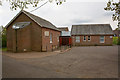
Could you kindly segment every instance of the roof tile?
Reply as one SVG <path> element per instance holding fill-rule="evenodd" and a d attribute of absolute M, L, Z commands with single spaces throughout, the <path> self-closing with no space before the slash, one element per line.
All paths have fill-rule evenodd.
<path fill-rule="evenodd" d="M 110 25 L 111 24 L 85 24 L 81 25 L 72 25 L 71 35 L 107 35 L 105 34 L 110 35 L 108 34 L 113 35 L 112 29 Z"/>

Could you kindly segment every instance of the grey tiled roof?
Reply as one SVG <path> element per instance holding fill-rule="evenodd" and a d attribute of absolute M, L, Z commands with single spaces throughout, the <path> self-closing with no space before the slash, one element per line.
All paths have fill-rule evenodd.
<path fill-rule="evenodd" d="M 72 25 L 71 35 L 113 35 L 112 29 L 110 25 L 111 24 L 84 24 L 82 25 Z"/>
<path fill-rule="evenodd" d="M 22 12 L 25 12 L 27 14 L 37 22 L 40 23 L 38 24 L 42 26 L 40 27 L 44 27 L 56 30 L 60 30 L 56 28 L 53 24 L 46 20 L 37 16 L 25 11 Z"/>
<path fill-rule="evenodd" d="M 48 21 L 39 17 L 32 14 L 26 11 L 22 10 L 9 22 L 6 26 L 6 29 L 17 17 L 18 16 L 23 12 L 25 14 L 38 24 L 42 27 L 44 27 L 56 30 L 60 31 L 61 30 L 57 29 L 57 27 Z"/>

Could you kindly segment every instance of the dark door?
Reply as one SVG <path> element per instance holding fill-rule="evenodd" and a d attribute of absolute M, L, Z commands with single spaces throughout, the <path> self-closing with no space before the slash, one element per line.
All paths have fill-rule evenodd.
<path fill-rule="evenodd" d="M 69 45 L 69 37 L 62 37 L 62 45 Z"/>

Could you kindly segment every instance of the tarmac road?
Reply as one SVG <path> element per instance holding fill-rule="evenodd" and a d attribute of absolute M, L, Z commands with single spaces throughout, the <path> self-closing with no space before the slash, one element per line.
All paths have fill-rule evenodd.
<path fill-rule="evenodd" d="M 47 78 L 45 77 L 50 78 L 52 78 L 59 77 L 63 75 L 67 76 L 65 77 L 71 77 L 64 74 L 60 75 L 62 74 L 58 74 L 58 73 L 51 70 L 48 70 L 43 67 L 38 67 L 28 64 L 12 58 L 5 56 L 3 56 L 3 72 L 2 70 L 3 74 L 2 73 L 4 79 L 5 78 Z"/>
<path fill-rule="evenodd" d="M 12 57 L 3 56 L 3 77 L 6 78 L 117 78 L 118 76 L 118 47 L 116 46 L 98 46 L 96 47 L 93 46 L 89 47 L 74 47 L 69 51 L 61 54 L 53 55 L 41 58 L 20 59 L 10 58 Z"/>

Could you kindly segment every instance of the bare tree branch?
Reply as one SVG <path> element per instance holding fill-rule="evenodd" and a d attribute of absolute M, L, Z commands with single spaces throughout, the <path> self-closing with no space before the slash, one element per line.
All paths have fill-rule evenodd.
<path fill-rule="evenodd" d="M 10 8 L 11 10 L 15 10 L 19 8 L 22 10 L 25 8 L 28 8 L 28 5 L 31 5 L 33 7 L 37 7 L 39 5 L 37 4 L 41 2 L 42 1 L 46 1 L 44 0 L 5 0 L 8 1 L 10 3 L 11 7 Z M 62 3 L 66 1 L 67 0 L 48 0 L 49 3 L 50 1 L 50 3 L 54 1 L 56 1 L 56 3 L 57 5 L 61 5 Z M 2 5 L 2 1 L 0 0 L 0 5 Z"/>

